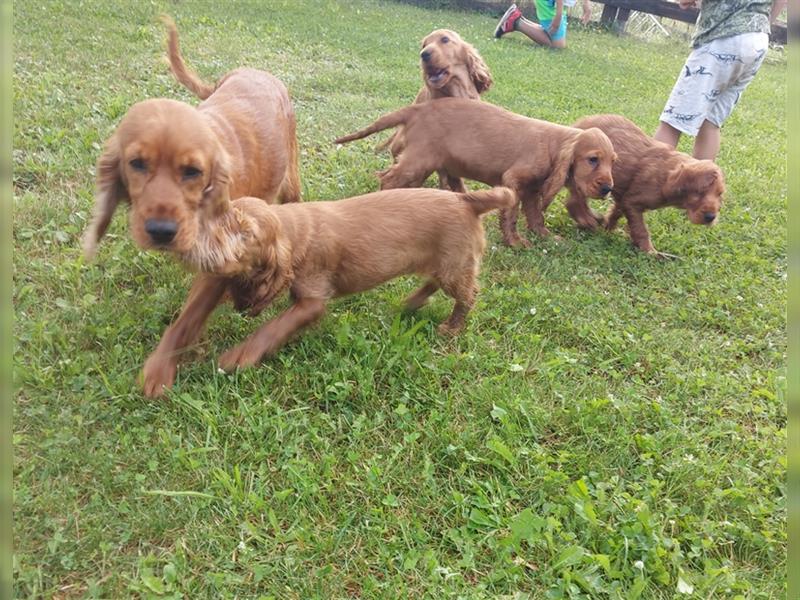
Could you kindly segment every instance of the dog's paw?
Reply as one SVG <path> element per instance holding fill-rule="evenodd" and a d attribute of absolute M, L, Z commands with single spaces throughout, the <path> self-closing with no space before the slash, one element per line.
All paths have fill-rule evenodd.
<path fill-rule="evenodd" d="M 598 216 L 593 214 L 593 215 L 578 219 L 576 222 L 577 227 L 582 230 L 589 231 L 593 232 L 598 230 L 603 224 L 602 216 L 598 217 Z"/>
<path fill-rule="evenodd" d="M 463 324 L 455 326 L 446 321 L 440 324 L 437 329 L 438 334 L 444 337 L 453 337 L 459 334 L 463 328 Z"/>
<path fill-rule="evenodd" d="M 655 257 L 662 260 L 681 260 L 683 259 L 679 256 L 658 251 L 657 252 L 654 248 L 650 254 Z"/>
<path fill-rule="evenodd" d="M 520 236 L 517 236 L 509 240 L 506 240 L 506 245 L 512 248 L 531 248 L 532 246 L 530 241 Z"/>
<path fill-rule="evenodd" d="M 143 389 L 143 392 L 146 397 L 153 398 L 162 396 L 167 390 L 173 386 L 177 370 L 177 366 L 175 362 L 152 354 L 145 364 L 140 379 L 140 383 Z"/>
<path fill-rule="evenodd" d="M 541 226 L 529 226 L 527 230 L 534 233 L 540 237 L 551 237 L 558 238 L 558 236 L 554 236 L 547 227 Z"/>
<path fill-rule="evenodd" d="M 601 227 L 607 231 L 612 231 L 616 229 L 618 222 L 616 219 L 611 220 L 604 217 L 600 223 Z"/>
<path fill-rule="evenodd" d="M 245 368 L 255 366 L 261 360 L 261 353 L 253 351 L 247 341 L 232 348 L 221 355 L 218 361 L 220 368 L 227 372 L 231 372 L 239 368 Z"/>

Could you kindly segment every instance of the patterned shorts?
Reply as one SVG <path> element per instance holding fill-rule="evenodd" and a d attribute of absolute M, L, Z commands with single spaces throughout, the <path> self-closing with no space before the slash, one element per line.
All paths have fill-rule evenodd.
<path fill-rule="evenodd" d="M 754 77 L 763 61 L 768 49 L 768 35 L 764 33 L 746 33 L 714 40 L 693 50 L 686 62 L 661 115 L 660 120 L 689 135 L 696 136 L 705 119 L 720 127 L 736 105 L 743 91 Z"/>

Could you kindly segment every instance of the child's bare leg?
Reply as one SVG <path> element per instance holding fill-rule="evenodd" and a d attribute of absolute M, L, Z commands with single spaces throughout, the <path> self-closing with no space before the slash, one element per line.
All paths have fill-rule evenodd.
<path fill-rule="evenodd" d="M 669 124 L 663 121 L 660 121 L 655 133 L 654 132 L 653 138 L 667 144 L 673 148 L 676 148 L 681 136 L 681 132 Z"/>
<path fill-rule="evenodd" d="M 537 44 L 548 47 L 552 47 L 553 43 L 545 30 L 539 24 L 522 17 L 517 20 L 515 27 L 515 30 L 524 34 Z"/>
<path fill-rule="evenodd" d="M 701 126 L 699 131 L 695 139 L 693 150 L 693 157 L 699 160 L 707 159 L 714 161 L 718 155 L 721 141 L 720 128 L 706 119 Z"/>

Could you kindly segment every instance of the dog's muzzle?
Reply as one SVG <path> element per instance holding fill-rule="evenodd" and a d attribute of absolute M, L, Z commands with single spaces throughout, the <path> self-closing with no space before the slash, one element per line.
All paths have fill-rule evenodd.
<path fill-rule="evenodd" d="M 160 219 L 146 219 L 144 227 L 146 232 L 156 244 L 163 245 L 169 244 L 176 236 L 178 229 L 178 223 L 172 220 Z"/>

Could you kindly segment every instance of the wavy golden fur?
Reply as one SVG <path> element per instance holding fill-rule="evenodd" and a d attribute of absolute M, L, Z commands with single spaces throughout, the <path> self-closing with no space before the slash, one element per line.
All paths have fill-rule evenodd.
<path fill-rule="evenodd" d="M 403 126 L 403 135 L 406 146 L 397 163 L 380 174 L 381 189 L 420 186 L 432 172 L 443 170 L 452 176 L 469 178 L 490 185 L 501 185 L 513 188 L 519 200 L 512 208 L 501 213 L 501 226 L 504 242 L 511 246 L 531 244 L 517 233 L 516 224 L 520 206 L 524 209 L 529 229 L 540 235 L 550 234 L 544 224 L 544 211 L 561 188 L 567 184 L 589 197 L 603 197 L 613 186 L 611 170 L 615 157 L 614 149 L 606 134 L 595 128 L 584 131 L 518 115 L 488 103 L 456 98 L 443 98 L 433 102 L 411 105 L 382 117 L 363 130 L 337 139 L 335 143 L 346 143 L 392 127 Z"/>
<path fill-rule="evenodd" d="M 414 101 L 415 104 L 446 97 L 455 97 L 479 100 L 481 95 L 490 88 L 493 82 L 490 71 L 484 60 L 473 46 L 462 39 L 457 32 L 447 29 L 437 29 L 428 34 L 421 42 L 420 63 L 423 84 Z M 399 128 L 388 140 L 378 147 L 382 148 L 388 145 L 395 162 L 405 146 L 401 132 Z M 463 192 L 465 189 L 460 178 L 450 177 L 444 172 L 439 172 L 440 188 Z"/>
<path fill-rule="evenodd" d="M 685 210 L 690 221 L 695 224 L 712 225 L 716 223 L 725 191 L 723 171 L 712 161 L 696 159 L 648 136 L 630 120 L 618 115 L 595 115 L 581 119 L 573 125 L 582 129 L 593 128 L 603 130 L 614 144 L 618 157 L 613 167 L 614 186 L 611 193 L 614 203 L 604 217 L 596 215 L 589 209 L 585 194 L 572 190 L 566 205 L 572 217 L 582 228 L 595 229 L 601 225 L 608 230 L 614 229 L 620 217 L 625 215 L 632 243 L 644 252 L 659 254 L 653 246 L 642 214 L 647 211 L 669 206 Z"/>
<path fill-rule="evenodd" d="M 180 53 L 177 30 L 170 18 L 166 18 L 170 67 L 177 79 L 203 101 L 196 107 L 170 99 L 152 99 L 137 103 L 128 111 L 107 143 L 97 163 L 94 217 L 84 237 L 84 252 L 91 257 L 109 224 L 120 199 L 131 204 L 130 218 L 132 235 L 142 247 L 153 246 L 152 232 L 157 232 L 160 240 L 172 234 L 176 246 L 189 249 L 187 243 L 202 228 L 198 220 L 227 211 L 227 197 L 254 196 L 270 202 L 293 202 L 301 199 L 294 111 L 285 86 L 274 76 L 260 70 L 241 68 L 230 72 L 214 85 L 205 83 L 185 65 Z"/>
<path fill-rule="evenodd" d="M 478 268 L 486 242 L 480 216 L 490 210 L 508 208 L 515 200 L 512 191 L 505 188 L 462 193 L 428 189 L 406 189 L 378 192 L 339 201 L 269 205 L 255 198 L 241 198 L 232 202 L 229 210 L 203 222 L 204 231 L 198 233 L 189 252 L 175 252 L 179 258 L 194 268 L 203 265 L 178 319 L 167 329 L 158 346 L 145 363 L 142 376 L 145 395 L 158 396 L 174 382 L 180 352 L 196 340 L 207 318 L 228 293 L 238 309 L 257 314 L 284 290 L 289 290 L 292 306 L 220 357 L 220 366 L 228 370 L 257 364 L 265 356 L 275 352 L 298 331 L 323 316 L 328 299 L 369 289 L 403 274 L 420 274 L 427 282 L 406 301 L 409 310 L 417 309 L 439 288 L 456 301 L 450 317 L 440 325 L 440 333 L 453 334 L 459 332 L 476 298 Z"/>

